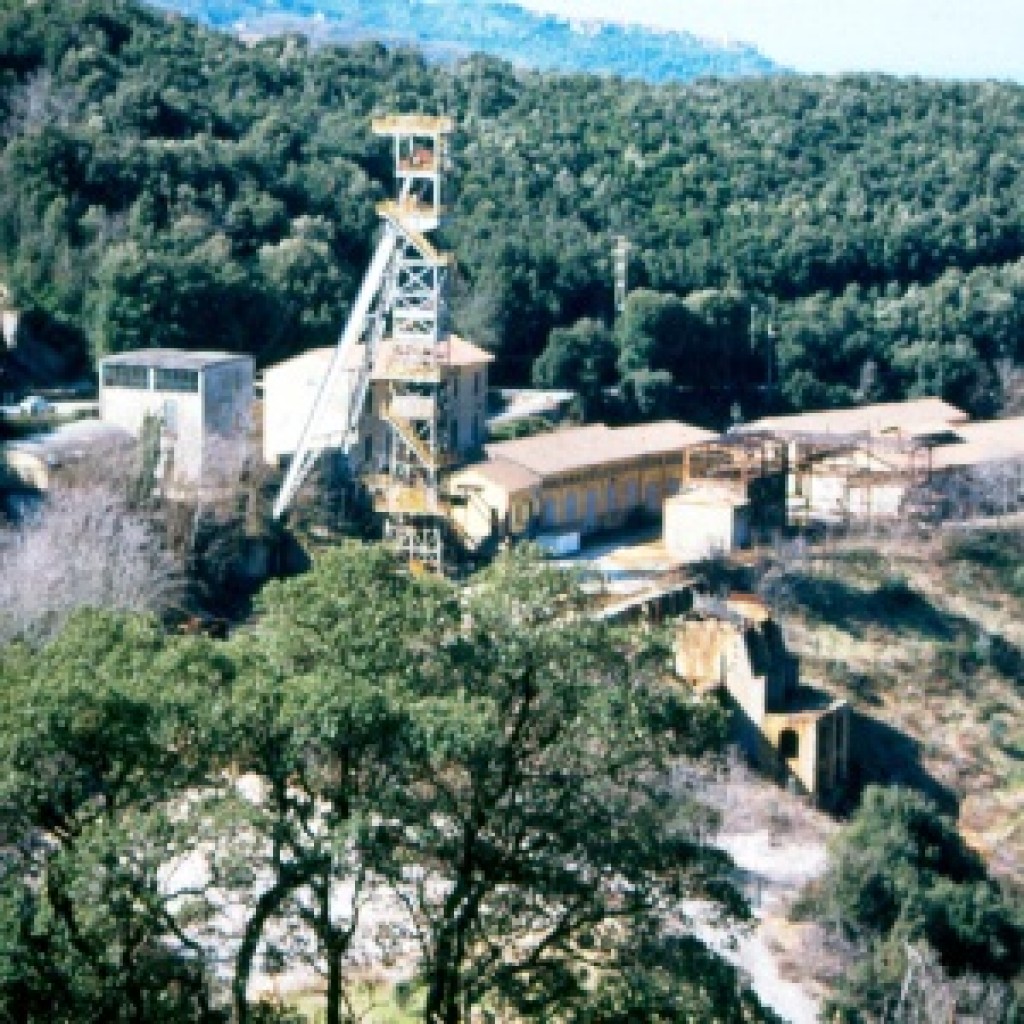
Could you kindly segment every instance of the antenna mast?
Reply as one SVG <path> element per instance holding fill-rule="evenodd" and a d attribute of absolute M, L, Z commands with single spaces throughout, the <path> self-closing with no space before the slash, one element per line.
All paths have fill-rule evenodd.
<path fill-rule="evenodd" d="M 620 235 L 615 238 L 614 261 L 614 309 L 616 317 L 621 315 L 624 310 L 628 291 L 628 256 L 631 244 L 626 236 Z"/>

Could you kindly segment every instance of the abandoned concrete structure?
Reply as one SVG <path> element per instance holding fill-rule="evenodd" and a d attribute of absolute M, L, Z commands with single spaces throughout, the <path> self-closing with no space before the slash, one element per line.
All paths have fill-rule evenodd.
<path fill-rule="evenodd" d="M 699 690 L 723 690 L 736 712 L 735 730 L 738 742 L 752 762 L 768 774 L 825 804 L 835 798 L 849 779 L 851 710 L 847 703 L 800 683 L 798 660 L 786 649 L 780 630 L 761 601 L 752 595 L 735 595 L 724 601 L 695 597 L 694 611 L 677 626 L 675 649 L 676 675 Z"/>
<path fill-rule="evenodd" d="M 734 436 L 768 435 L 788 444 L 787 511 L 789 521 L 864 522 L 897 518 L 903 512 L 908 493 L 929 478 L 932 447 L 949 441 L 968 417 L 965 412 L 936 397 L 867 405 L 849 409 L 825 410 L 765 418 L 733 428 Z"/>
<path fill-rule="evenodd" d="M 250 356 L 219 352 L 199 352 L 164 349 L 149 349 L 109 356 L 100 361 L 99 413 L 101 421 L 119 426 L 137 438 L 142 438 L 148 422 L 158 426 L 159 461 L 156 476 L 166 493 L 193 492 L 197 489 L 216 489 L 239 476 L 246 454 L 253 393 L 253 360 Z"/>
<path fill-rule="evenodd" d="M 697 484 L 665 500 L 663 514 L 663 536 L 666 549 L 671 554 L 689 562 L 730 554 L 736 550 L 749 546 L 751 540 L 750 503 L 745 494 L 721 485 Z"/>

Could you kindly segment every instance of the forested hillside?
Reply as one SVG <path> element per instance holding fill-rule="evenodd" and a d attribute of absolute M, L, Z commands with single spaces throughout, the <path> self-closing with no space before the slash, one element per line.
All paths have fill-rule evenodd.
<path fill-rule="evenodd" d="M 725 391 L 748 411 L 769 371 L 781 384 L 780 401 L 797 407 L 937 391 L 982 413 L 999 406 L 999 378 L 1024 356 L 1024 88 L 1014 85 L 938 83 L 871 77 L 833 79 L 782 77 L 668 86 L 521 71 L 491 58 L 473 57 L 449 70 L 375 44 L 314 50 L 297 37 L 250 44 L 120 0 L 30 4 L 3 0 L 0 9 L 0 271 L 36 334 L 70 353 L 69 374 L 104 352 L 151 344 L 246 349 L 263 362 L 336 338 L 374 238 L 374 201 L 389 191 L 387 146 L 369 136 L 369 115 L 386 110 L 452 110 L 458 121 L 451 244 L 459 256 L 456 325 L 497 352 L 496 379 L 571 384 L 597 395 L 600 385 L 620 383 L 634 416 L 671 411 L 683 385 Z M 630 237 L 632 299 L 616 330 L 611 330 L 613 236 Z"/>

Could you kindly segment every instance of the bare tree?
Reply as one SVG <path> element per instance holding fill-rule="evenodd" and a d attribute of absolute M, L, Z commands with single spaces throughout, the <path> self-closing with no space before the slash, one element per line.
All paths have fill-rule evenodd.
<path fill-rule="evenodd" d="M 69 89 L 61 89 L 56 86 L 49 71 L 44 68 L 27 76 L 24 81 L 12 89 L 8 105 L 9 113 L 6 123 L 0 126 L 0 137 L 10 138 L 39 131 L 49 125 L 65 126 L 71 123 L 77 103 L 74 95 Z"/>
<path fill-rule="evenodd" d="M 969 473 L 968 484 L 975 498 L 975 504 L 982 514 L 1000 516 L 1008 515 L 1019 510 L 1024 492 L 1024 459 L 1011 459 L 987 463 L 976 467 Z"/>
<path fill-rule="evenodd" d="M 19 636 L 36 643 L 52 637 L 75 609 L 88 606 L 122 611 L 163 613 L 176 604 L 185 589 L 181 570 L 164 546 L 159 533 L 147 519 L 129 510 L 124 500 L 105 486 L 55 490 L 41 507 L 20 529 L 0 535 L 0 642 Z"/>
<path fill-rule="evenodd" d="M 997 979 L 967 974 L 953 978 L 944 971 L 934 951 L 924 944 L 906 946 L 907 965 L 895 1003 L 884 1019 L 887 1024 L 933 1024 L 938 1021 L 957 1024 L 1013 1024 L 1020 1008 L 1009 985 Z"/>

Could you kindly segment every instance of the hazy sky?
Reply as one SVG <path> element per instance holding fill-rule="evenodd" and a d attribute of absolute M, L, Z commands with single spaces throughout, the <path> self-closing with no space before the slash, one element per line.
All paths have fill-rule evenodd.
<path fill-rule="evenodd" d="M 799 71 L 822 72 L 874 70 L 928 76 L 1024 80 L 1024 0 L 519 0 L 525 7 L 569 16 L 638 22 L 685 30 L 717 40 L 725 38 L 750 42 L 772 59 Z"/>

